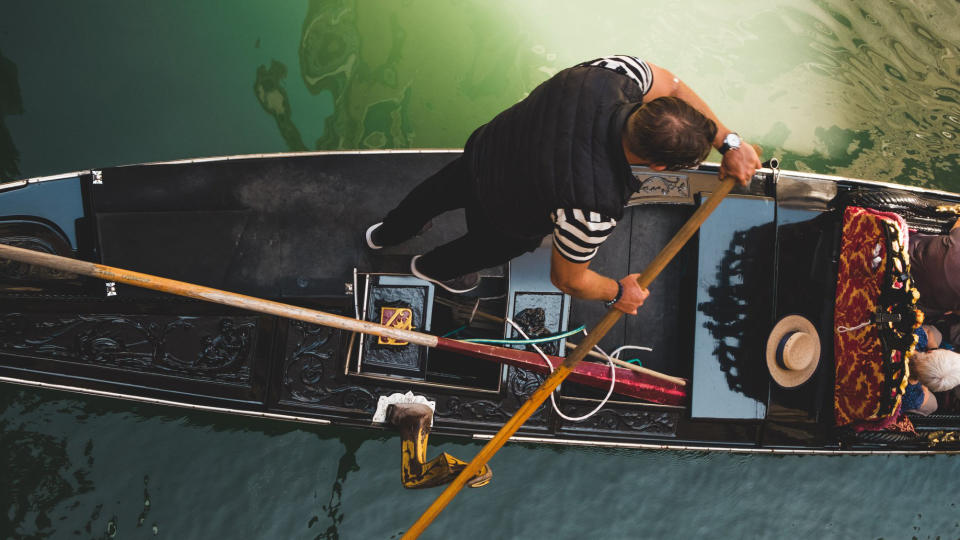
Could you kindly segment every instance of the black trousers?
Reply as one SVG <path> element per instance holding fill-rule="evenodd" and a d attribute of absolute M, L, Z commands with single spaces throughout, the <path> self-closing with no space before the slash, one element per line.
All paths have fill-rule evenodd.
<path fill-rule="evenodd" d="M 538 247 L 543 238 L 519 237 L 502 233 L 486 217 L 480 207 L 472 188 L 465 161 L 459 157 L 428 178 L 410 192 L 397 207 L 389 212 L 377 234 L 377 239 L 387 246 L 396 245 L 416 235 L 428 221 L 442 213 L 460 208 L 465 208 L 468 233 L 423 255 L 417 262 L 417 269 L 432 278 L 443 280 L 454 278 L 471 272 L 505 263 L 513 258 Z"/>

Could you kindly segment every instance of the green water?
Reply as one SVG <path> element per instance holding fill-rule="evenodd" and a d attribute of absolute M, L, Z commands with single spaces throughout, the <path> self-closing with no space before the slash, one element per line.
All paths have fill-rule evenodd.
<path fill-rule="evenodd" d="M 92 167 L 203 156 L 347 148 L 460 147 L 472 130 L 564 66 L 615 52 L 637 55 L 670 69 L 700 93 L 726 123 L 789 168 L 960 191 L 960 3 L 951 0 L 678 2 L 514 0 L 196 2 L 0 0 L 0 179 L 44 175 Z M 233 418 L 4 386 L 0 390 L 0 538 L 397 538 L 439 491 L 404 492 L 399 483 L 399 440 L 386 434 Z M 493 460 L 494 483 L 459 495 L 424 538 L 960 538 L 960 501 L 953 484 L 960 475 L 960 460 L 952 457 L 781 457 L 613 451 L 509 445 Z M 436 444 L 461 457 L 476 454 L 476 443 L 440 439 Z"/>

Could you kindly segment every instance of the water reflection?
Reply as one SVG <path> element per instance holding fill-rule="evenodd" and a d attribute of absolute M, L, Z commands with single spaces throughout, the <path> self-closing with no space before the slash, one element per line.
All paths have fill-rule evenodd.
<path fill-rule="evenodd" d="M 957 50 L 960 43 L 956 22 L 960 9 L 955 2 L 940 0 L 918 6 L 907 2 L 815 2 L 821 11 L 819 17 L 797 8 L 783 8 L 783 18 L 794 37 L 803 36 L 808 60 L 806 66 L 811 75 L 805 83 L 811 87 L 821 84 L 831 85 L 822 107 L 843 109 L 846 125 L 820 126 L 815 129 L 815 149 L 804 152 L 785 144 L 790 129 L 781 123 L 767 134 L 767 140 L 782 154 L 784 167 L 960 190 L 958 162 L 960 158 L 956 139 L 960 125 L 960 82 Z"/>
<path fill-rule="evenodd" d="M 0 404 L 0 410 L 7 412 L 0 421 L 0 464 L 3 468 L 0 478 L 0 508 L 5 509 L 0 516 L 0 530 L 5 536 L 47 538 L 56 534 L 64 503 L 93 491 L 93 484 L 89 477 L 93 462 L 93 440 L 87 440 L 83 447 L 83 453 L 76 462 L 71 457 L 68 438 L 39 432 L 30 422 L 36 419 L 37 410 L 47 405 L 41 395 L 24 392 L 5 392 Z M 83 531 L 89 534 L 99 517 L 100 507 L 96 507 L 86 522 Z M 18 421 L 21 417 L 29 420 Z"/>
<path fill-rule="evenodd" d="M 292 120 L 292 112 L 289 98 L 285 86 L 285 81 L 287 74 L 287 67 L 279 61 L 273 60 L 269 68 L 261 65 L 257 70 L 254 88 L 257 99 L 265 112 L 274 117 L 278 128 L 289 150 L 296 152 L 308 150 L 302 140 L 300 132 Z"/>
<path fill-rule="evenodd" d="M 56 538 L 74 536 L 89 538 L 153 537 L 165 530 L 180 537 L 201 523 L 228 536 L 231 529 L 262 532 L 267 537 L 283 537 L 306 526 L 310 539 L 341 539 L 343 522 L 348 513 L 346 478 L 360 470 L 358 452 L 371 435 L 363 431 L 333 431 L 328 428 L 191 411 L 91 397 L 66 397 L 58 392 L 4 389 L 0 394 L 0 465 L 0 538 Z M 238 510 L 249 506 L 275 518 L 256 526 L 238 517 Z M 360 482 L 379 477 L 376 469 Z M 92 433 L 91 438 L 78 437 L 78 433 Z M 307 520 L 301 520 L 304 512 L 313 512 Z M 394 487 L 400 483 L 391 475 Z"/>
<path fill-rule="evenodd" d="M 461 2 L 451 5 L 413 2 L 371 5 L 350 0 L 312 0 L 302 26 L 299 55 L 301 82 L 314 97 L 329 92 L 335 108 L 325 120 L 323 136 L 311 143 L 300 140 L 300 130 L 289 117 L 291 108 L 283 84 L 289 67 L 277 61 L 257 69 L 255 93 L 264 110 L 274 118 L 289 149 L 361 149 L 423 147 L 455 147 L 463 144 L 471 131 L 505 106 L 512 104 L 554 71 L 554 56 L 542 46 L 529 45 L 518 27 L 503 23 L 497 10 L 482 2 Z"/>
<path fill-rule="evenodd" d="M 748 134 L 788 168 L 960 190 L 957 137 L 960 127 L 960 85 L 958 81 L 958 4 L 949 0 L 934 0 L 923 3 L 819 0 L 804 4 L 781 2 L 762 8 L 738 23 L 742 38 L 721 61 L 739 62 L 735 81 L 719 76 L 727 100 L 751 102 L 750 111 L 763 111 L 763 118 L 732 122 L 751 126 L 758 132 Z M 329 92 L 333 99 L 334 113 L 325 119 L 324 134 L 314 142 L 302 141 L 283 85 L 289 67 L 276 61 L 257 70 L 256 94 L 265 111 L 274 117 L 289 150 L 460 146 L 472 130 L 566 65 L 545 43 L 568 46 L 558 35 L 527 36 L 507 3 L 462 1 L 453 10 L 411 2 L 373 8 L 353 0 L 312 0 L 303 23 L 299 54 L 301 82 L 313 96 Z M 691 62 L 716 71 L 714 53 L 699 51 L 704 56 Z M 680 24 L 664 11 L 662 22 Z M 585 52 L 567 54 L 579 62 Z M 639 9 L 624 3 L 626 11 Z M 774 52 L 764 56 L 765 46 Z"/>
<path fill-rule="evenodd" d="M 338 462 L 336 477 L 331 487 L 328 501 L 322 508 L 329 522 L 325 530 L 313 538 L 317 540 L 335 540 L 340 538 L 339 527 L 344 519 L 344 515 L 341 505 L 343 497 L 343 488 L 348 474 L 359 470 L 356 454 L 365 439 L 354 433 L 346 433 L 340 439 L 344 446 L 344 452 Z M 321 522 L 319 516 L 315 515 L 309 520 L 308 529 Z"/>

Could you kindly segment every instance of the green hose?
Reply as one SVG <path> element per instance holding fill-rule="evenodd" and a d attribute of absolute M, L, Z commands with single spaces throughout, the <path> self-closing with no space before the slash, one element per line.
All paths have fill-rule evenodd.
<path fill-rule="evenodd" d="M 531 339 L 515 339 L 511 340 L 503 339 L 486 339 L 476 338 L 461 340 L 466 342 L 488 344 L 507 344 L 511 345 L 536 344 L 563 339 L 570 336 L 578 333 L 584 330 L 586 326 L 580 326 L 579 328 L 555 335 Z"/>

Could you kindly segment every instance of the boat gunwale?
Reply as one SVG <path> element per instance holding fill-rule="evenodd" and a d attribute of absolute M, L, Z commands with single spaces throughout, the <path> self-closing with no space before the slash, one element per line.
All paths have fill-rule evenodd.
<path fill-rule="evenodd" d="M 325 425 L 332 425 L 332 421 L 325 419 L 306 416 L 290 415 L 261 411 L 204 405 L 122 393 L 83 387 L 10 377 L 0 375 L 0 383 L 7 383 L 36 388 L 69 392 L 80 394 L 126 400 L 156 405 L 171 406 L 193 410 L 208 412 L 224 413 L 268 419 L 293 421 L 307 423 Z"/>
<path fill-rule="evenodd" d="M 352 155 L 409 154 L 427 154 L 462 153 L 462 148 L 411 148 L 409 149 L 380 149 L 332 150 L 297 152 L 285 152 L 227 155 L 139 163 L 98 168 L 84 169 L 72 172 L 53 175 L 33 177 L 0 183 L 0 193 L 30 184 L 58 180 L 68 179 L 90 174 L 96 170 L 144 166 L 189 164 L 256 159 L 271 159 L 297 157 Z M 777 169 L 779 176 L 788 176 L 795 179 L 806 180 L 823 180 L 838 183 L 847 182 L 899 190 L 903 190 L 956 197 L 960 197 L 958 193 L 938 189 L 874 180 L 781 169 Z M 720 165 L 718 162 L 704 161 L 699 169 L 684 169 L 685 172 L 697 172 L 718 173 Z M 765 168 L 759 170 L 772 173 L 775 169 Z"/>
<path fill-rule="evenodd" d="M 744 447 L 732 446 L 655 443 L 637 443 L 580 439 L 525 436 L 511 436 L 508 442 L 524 444 L 547 444 L 576 447 L 658 451 L 683 451 L 761 455 L 826 455 L 830 456 L 847 455 L 867 456 L 880 455 L 950 455 L 960 454 L 960 449 L 936 450 L 918 450 L 883 448 L 864 450 Z M 338 425 L 330 420 L 306 416 L 201 405 L 74 386 L 0 376 L 0 382 L 29 387 L 144 403 L 152 405 L 169 406 L 204 412 L 224 413 L 257 418 L 323 425 Z M 475 441 L 486 441 L 492 438 L 493 434 L 473 433 L 470 438 Z M 378 427 L 372 422 L 369 427 Z"/>
<path fill-rule="evenodd" d="M 551 444 L 567 446 L 658 451 L 667 450 L 673 451 L 718 452 L 737 454 L 804 455 L 947 455 L 960 454 L 960 449 L 940 450 L 920 450 L 894 449 L 890 446 L 874 450 L 852 450 L 839 449 L 833 450 L 823 449 L 752 447 L 720 446 L 713 445 L 709 446 L 688 445 L 680 444 L 635 443 L 612 441 L 600 441 L 577 439 L 533 437 L 529 436 L 513 436 L 507 441 L 512 443 L 545 444 Z M 492 439 L 493 435 L 481 434 L 473 434 L 473 440 L 487 440 Z"/>

